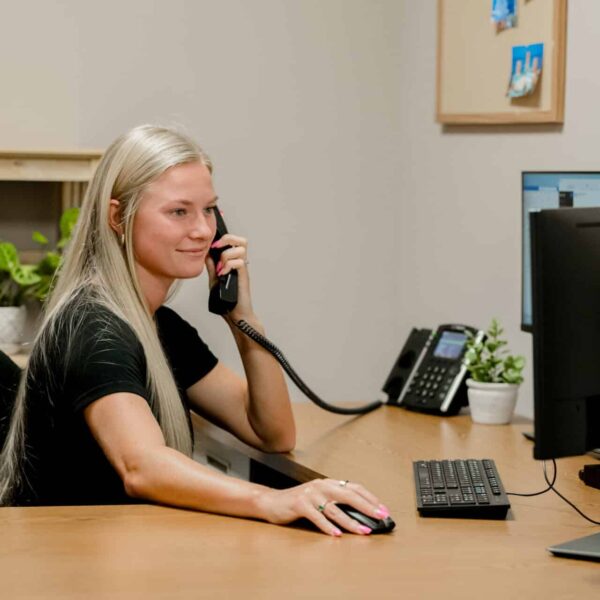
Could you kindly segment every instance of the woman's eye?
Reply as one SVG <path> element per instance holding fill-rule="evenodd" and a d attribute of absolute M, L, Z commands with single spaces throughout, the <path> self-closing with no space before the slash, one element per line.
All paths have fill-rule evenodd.
<path fill-rule="evenodd" d="M 179 217 L 185 216 L 187 214 L 187 210 L 184 208 L 179 208 L 171 210 L 171 214 L 172 214 Z"/>
<path fill-rule="evenodd" d="M 215 209 L 216 211 L 216 206 L 209 206 L 211 207 L 206 207 L 204 210 L 205 215 L 211 216 L 212 214 L 213 216 Z"/>

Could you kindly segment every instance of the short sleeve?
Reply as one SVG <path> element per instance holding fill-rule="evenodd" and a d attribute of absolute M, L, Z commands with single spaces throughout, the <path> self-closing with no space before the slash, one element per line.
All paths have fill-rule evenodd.
<path fill-rule="evenodd" d="M 161 342 L 171 366 L 178 387 L 182 390 L 186 390 L 210 372 L 217 364 L 218 360 L 198 334 L 197 330 L 170 308 L 163 306 L 156 311 L 156 320 Z"/>
<path fill-rule="evenodd" d="M 81 411 L 93 402 L 105 396 L 116 393 L 133 393 L 148 399 L 146 384 L 146 363 L 142 346 L 131 328 L 117 316 L 101 308 L 96 314 L 87 315 L 78 322 L 68 348 L 64 350 L 64 401 L 68 402 L 73 413 Z"/>
<path fill-rule="evenodd" d="M 0 447 L 3 442 L 8 429 L 8 425 L 21 374 L 20 368 L 6 355 L 0 350 Z"/>
<path fill-rule="evenodd" d="M 0 350 L 0 397 L 11 397 L 16 394 L 21 374 L 21 370 L 5 353 Z"/>

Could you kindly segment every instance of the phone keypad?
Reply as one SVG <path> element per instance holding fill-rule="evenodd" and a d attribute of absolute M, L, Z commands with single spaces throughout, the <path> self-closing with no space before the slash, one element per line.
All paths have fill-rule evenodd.
<path fill-rule="evenodd" d="M 436 361 L 423 365 L 422 369 L 414 375 L 407 390 L 407 395 L 411 396 L 418 404 L 426 405 L 433 402 L 440 403 L 444 400 L 450 388 L 459 369 L 455 364 L 450 365 L 446 363 Z"/>

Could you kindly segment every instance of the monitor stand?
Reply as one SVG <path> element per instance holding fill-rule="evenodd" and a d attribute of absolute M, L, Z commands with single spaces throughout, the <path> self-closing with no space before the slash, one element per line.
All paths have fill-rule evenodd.
<path fill-rule="evenodd" d="M 592 535 L 555 545 L 547 549 L 556 556 L 585 560 L 600 561 L 600 532 Z M 599 447 L 587 453 L 600 461 L 600 448 Z M 530 441 L 534 441 L 534 432 L 524 431 L 523 436 Z"/>

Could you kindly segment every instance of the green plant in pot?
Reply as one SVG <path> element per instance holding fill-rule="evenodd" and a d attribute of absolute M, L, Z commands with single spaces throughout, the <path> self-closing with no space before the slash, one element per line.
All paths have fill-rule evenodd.
<path fill-rule="evenodd" d="M 79 208 L 73 207 L 64 211 L 61 217 L 59 225 L 60 234 L 60 238 L 54 250 L 47 250 L 42 258 L 35 266 L 35 273 L 40 279 L 30 286 L 27 291 L 27 295 L 36 299 L 43 303 L 46 299 L 51 290 L 54 277 L 61 264 L 63 251 L 68 242 L 69 242 L 79 214 Z M 32 239 L 42 247 L 47 248 L 49 241 L 44 235 L 37 231 L 33 233 Z"/>
<path fill-rule="evenodd" d="M 25 303 L 28 289 L 41 281 L 34 265 L 22 265 L 15 245 L 4 240 L 0 244 L 0 349 L 8 354 L 15 353 L 19 350 L 24 336 L 27 314 Z"/>
<path fill-rule="evenodd" d="M 496 319 L 492 319 L 483 339 L 479 339 L 475 336 L 469 336 L 465 358 L 466 367 L 472 377 L 467 380 L 469 404 L 473 421 L 477 423 L 492 424 L 505 424 L 510 422 L 517 399 L 519 386 L 523 381 L 522 371 L 525 365 L 525 360 L 523 356 L 516 356 L 509 353 L 507 341 L 502 338 L 504 331 Z"/>
<path fill-rule="evenodd" d="M 69 241 L 79 213 L 79 208 L 70 208 L 63 213 L 60 220 L 60 238 L 55 249 L 47 250 L 37 264 L 22 264 L 17 249 L 13 243 L 6 241 L 0 241 L 0 349 L 7 353 L 15 353 L 20 349 L 23 339 L 27 315 L 26 302 L 32 298 L 43 303 L 49 294 L 54 277 L 61 264 L 63 249 Z M 46 237 L 37 231 L 33 233 L 32 239 L 45 248 L 49 243 Z"/>

